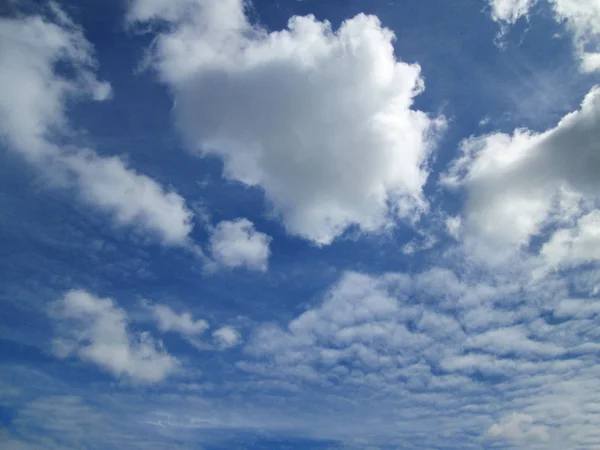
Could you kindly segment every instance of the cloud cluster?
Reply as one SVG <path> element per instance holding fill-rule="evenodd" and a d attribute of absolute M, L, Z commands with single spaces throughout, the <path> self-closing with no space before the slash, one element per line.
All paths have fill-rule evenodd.
<path fill-rule="evenodd" d="M 81 360 L 95 364 L 116 377 L 126 377 L 137 382 L 152 383 L 161 381 L 177 369 L 179 361 L 164 350 L 160 341 L 155 341 L 148 332 L 134 334 L 128 330 L 128 320 L 125 311 L 121 309 L 109 298 L 100 298 L 80 289 L 69 292 L 61 299 L 52 304 L 50 314 L 58 323 L 59 336 L 53 341 L 55 354 L 63 359 L 71 355 L 77 355 Z"/>
<path fill-rule="evenodd" d="M 165 333 L 171 332 L 178 333 L 194 347 L 198 350 L 202 351 L 215 350 L 227 350 L 240 344 L 242 338 L 240 333 L 233 326 L 222 326 L 214 330 L 211 334 L 213 342 L 209 343 L 199 338 L 211 327 L 205 319 L 194 319 L 191 313 L 186 311 L 179 313 L 175 311 L 168 306 L 163 304 L 152 304 L 145 301 L 145 306 L 152 314 L 152 318 L 160 332 Z"/>
<path fill-rule="evenodd" d="M 243 0 L 180 0 L 172 2 L 137 0 L 132 3 L 128 18 L 131 23 L 168 23 L 166 30 L 159 32 L 149 60 L 174 95 L 176 121 L 192 149 L 207 155 L 216 155 L 224 161 L 224 176 L 251 186 L 260 187 L 289 232 L 321 244 L 328 244 L 352 224 L 364 230 L 373 230 L 391 223 L 396 215 L 413 222 L 427 206 L 421 192 L 428 175 L 427 162 L 437 134 L 444 126 L 444 120 L 413 109 L 413 98 L 425 89 L 418 65 L 405 63 L 396 58 L 392 44 L 394 35 L 373 16 L 359 15 L 346 21 L 336 30 L 312 16 L 290 18 L 287 29 L 270 32 L 251 24 L 245 14 Z"/>
<path fill-rule="evenodd" d="M 249 358 L 238 367 L 265 378 L 293 381 L 305 391 L 315 388 L 345 398 L 350 393 L 372 420 L 372 427 L 403 423 L 395 430 L 374 428 L 375 432 L 408 440 L 421 448 L 435 447 L 442 432 L 457 449 L 474 444 L 473 437 L 499 442 L 508 439 L 528 448 L 593 448 L 599 444 L 595 430 L 600 423 L 594 412 L 600 401 L 592 387 L 594 378 L 599 374 L 597 352 L 597 298 L 571 298 L 566 279 L 550 276 L 542 281 L 532 281 L 525 266 L 516 271 L 498 273 L 494 270 L 463 274 L 460 278 L 448 269 L 433 269 L 419 275 L 392 274 L 373 276 L 348 272 L 324 297 L 322 302 L 309 309 L 283 327 L 263 324 L 246 347 Z M 438 433 L 427 435 L 430 424 L 419 423 L 421 413 L 435 416 Z M 357 434 L 368 433 L 367 427 L 352 423 L 358 418 L 351 414 L 342 418 Z M 415 441 L 406 437 L 417 430 L 424 431 Z M 326 412 L 318 420 L 328 421 Z M 411 411 L 412 417 L 401 412 Z"/>
<path fill-rule="evenodd" d="M 95 74 L 96 62 L 93 56 L 93 47 L 85 38 L 81 29 L 55 4 L 51 2 L 47 18 L 40 15 L 12 18 L 0 18 L 0 134 L 8 143 L 10 148 L 20 154 L 39 169 L 55 183 L 77 189 L 83 201 L 111 214 L 117 224 L 137 227 L 155 234 L 167 245 L 186 245 L 192 226 L 192 214 L 186 207 L 183 199 L 176 193 L 167 191 L 154 180 L 131 169 L 119 158 L 104 158 L 87 149 L 79 149 L 67 144 L 71 133 L 67 111 L 69 102 L 78 99 L 107 100 L 111 95 L 111 85 L 97 79 Z M 62 65 L 72 70 L 61 70 Z"/>

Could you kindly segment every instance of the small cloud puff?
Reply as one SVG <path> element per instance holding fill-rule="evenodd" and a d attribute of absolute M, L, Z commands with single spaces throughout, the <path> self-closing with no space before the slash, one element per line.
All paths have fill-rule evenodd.
<path fill-rule="evenodd" d="M 265 271 L 267 270 L 271 238 L 265 234 L 255 230 L 253 223 L 246 219 L 237 219 L 232 221 L 222 221 L 215 227 L 210 238 L 210 248 L 212 255 L 213 263 L 208 265 L 208 269 L 225 268 L 230 269 L 240 267 L 245 267 L 252 270 Z"/>
<path fill-rule="evenodd" d="M 240 343 L 241 339 L 239 332 L 230 326 L 223 326 L 213 332 L 213 337 L 218 347 L 222 349 L 227 349 L 236 346 Z"/>

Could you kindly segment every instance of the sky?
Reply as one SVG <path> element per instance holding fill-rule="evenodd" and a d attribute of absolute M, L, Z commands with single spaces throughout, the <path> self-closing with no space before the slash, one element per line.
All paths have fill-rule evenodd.
<path fill-rule="evenodd" d="M 0 442 L 2 450 L 69 449 L 511 449 L 590 450 L 600 448 L 600 0 L 101 0 L 62 1 L 7 0 L 0 3 Z"/>

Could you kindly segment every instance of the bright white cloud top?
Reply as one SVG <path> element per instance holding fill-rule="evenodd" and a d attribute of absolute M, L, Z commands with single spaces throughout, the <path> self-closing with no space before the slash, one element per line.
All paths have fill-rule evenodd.
<path fill-rule="evenodd" d="M 346 21 L 337 30 L 311 16 L 291 18 L 287 29 L 271 33 L 248 22 L 242 0 L 227 0 L 218 4 L 205 0 L 181 0 L 167 4 L 149 0 L 134 1 L 129 17 L 132 22 L 163 20 L 170 22 L 169 31 L 159 35 L 149 61 L 174 94 L 176 120 L 191 147 L 205 155 L 216 155 L 223 159 L 225 176 L 262 189 L 289 232 L 321 244 L 329 244 L 350 225 L 357 225 L 367 232 L 391 224 L 396 215 L 413 222 L 428 207 L 421 191 L 428 176 L 427 163 L 437 135 L 444 125 L 443 118 L 432 117 L 412 108 L 414 97 L 425 89 L 419 66 L 398 61 L 392 45 L 394 35 L 373 16 L 359 15 Z"/>

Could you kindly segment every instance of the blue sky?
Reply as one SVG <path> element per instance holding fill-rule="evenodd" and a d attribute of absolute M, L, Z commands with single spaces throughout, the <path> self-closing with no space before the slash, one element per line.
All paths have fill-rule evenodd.
<path fill-rule="evenodd" d="M 600 133 L 600 2 L 596 0 L 367 1 L 357 0 L 133 0 L 42 2 L 12 0 L 0 6 L 0 438 L 1 449 L 595 449 L 600 445 L 600 331 L 600 211 L 599 207 Z"/>

